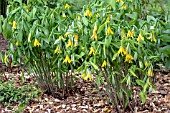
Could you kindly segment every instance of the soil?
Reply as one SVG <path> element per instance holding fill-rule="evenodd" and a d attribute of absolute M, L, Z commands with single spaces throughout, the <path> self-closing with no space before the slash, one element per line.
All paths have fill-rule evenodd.
<path fill-rule="evenodd" d="M 95 87 L 94 82 L 79 80 L 76 85 L 79 90 L 65 99 L 58 99 L 46 94 L 43 94 L 38 98 L 29 103 L 23 113 L 75 113 L 117 113 L 116 108 L 107 101 L 108 97 L 106 95 L 102 95 L 102 96 L 95 92 L 94 93 Z M 160 70 L 156 70 L 155 72 L 154 79 L 154 84 L 156 88 L 156 90 L 152 90 L 147 96 L 146 104 L 142 105 L 141 102 L 140 97 L 138 93 L 140 89 L 139 87 L 134 88 L 134 92 L 136 92 L 135 99 L 135 104 L 131 107 L 133 107 L 134 111 L 126 110 L 127 113 L 170 113 L 170 72 L 165 73 Z M 7 80 L 9 80 L 13 78 L 17 81 L 15 85 L 20 85 L 21 81 L 21 74 L 18 73 L 6 72 L 5 69 L 3 74 L 0 73 L 0 76 L 2 76 Z M 7 45 L 8 41 L 3 39 L 3 38 L 0 34 L 0 49 L 3 53 L 8 47 Z M 17 109 L 18 105 L 14 105 L 14 109 L 11 110 L 4 106 L 0 104 L 0 112 L 3 113 L 12 113 Z M 34 79 L 29 76 L 28 73 L 25 73 L 25 86 L 29 83 L 34 83 L 36 84 Z M 1 61 L 0 66 L 1 70 L 4 64 Z M 105 90 L 101 88 L 101 92 Z M 76 76 L 80 77 L 80 74 Z"/>

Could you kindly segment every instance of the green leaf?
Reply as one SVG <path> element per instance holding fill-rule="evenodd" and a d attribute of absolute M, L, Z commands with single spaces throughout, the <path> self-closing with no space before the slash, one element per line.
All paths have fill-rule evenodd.
<path fill-rule="evenodd" d="M 155 17 L 151 16 L 152 15 L 147 15 L 147 22 L 150 22 L 152 19 L 155 23 L 156 20 Z"/>
<path fill-rule="evenodd" d="M 133 14 L 127 13 L 125 15 L 132 19 L 137 19 L 137 15 L 138 16 L 136 12 L 131 13 Z"/>
<path fill-rule="evenodd" d="M 166 71 L 170 70 L 170 57 L 166 60 L 165 67 Z"/>
<path fill-rule="evenodd" d="M 137 78 L 136 83 L 142 87 L 144 87 L 145 84 L 144 81 L 138 79 Z"/>
<path fill-rule="evenodd" d="M 115 53 L 112 58 L 112 61 L 116 60 L 116 58 L 118 54 L 116 53 Z"/>
<path fill-rule="evenodd" d="M 97 33 L 98 34 L 104 29 L 105 25 L 105 23 L 101 25 L 98 30 Z"/>
<path fill-rule="evenodd" d="M 84 24 L 87 26 L 88 26 L 88 19 L 85 17 L 82 18 Z"/>
<path fill-rule="evenodd" d="M 146 94 L 144 92 L 140 92 L 141 100 L 142 100 L 142 104 L 144 104 L 146 101 Z"/>
<path fill-rule="evenodd" d="M 168 55 L 169 53 L 170 55 L 170 45 L 166 45 L 168 46 L 165 46 L 161 48 L 160 49 L 161 53 L 162 51 L 163 53 Z"/>
<path fill-rule="evenodd" d="M 0 96 L 0 102 L 3 102 L 4 100 L 4 96 Z"/>
<path fill-rule="evenodd" d="M 134 57 L 134 61 L 136 61 L 138 56 L 138 54 L 139 53 L 135 52 Z"/>
<path fill-rule="evenodd" d="M 99 69 L 97 65 L 92 62 L 89 63 L 95 68 L 93 69 L 98 70 Z"/>
<path fill-rule="evenodd" d="M 165 42 L 170 42 L 170 36 L 166 34 L 164 35 L 159 36 L 160 39 Z"/>
<path fill-rule="evenodd" d="M 24 104 L 20 104 L 18 107 L 19 111 L 21 111 L 25 109 L 26 107 L 26 105 Z"/>
<path fill-rule="evenodd" d="M 111 34 L 109 37 L 105 38 L 105 46 L 108 47 L 109 47 L 112 39 L 112 38 Z"/>
<path fill-rule="evenodd" d="M 116 7 L 116 0 L 107 0 L 109 4 L 110 5 L 111 5 L 114 10 Z"/>

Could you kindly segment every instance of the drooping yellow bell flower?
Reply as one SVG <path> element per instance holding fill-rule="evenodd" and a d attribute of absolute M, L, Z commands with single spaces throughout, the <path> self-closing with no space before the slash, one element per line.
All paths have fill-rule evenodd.
<path fill-rule="evenodd" d="M 110 22 L 110 20 L 111 14 L 109 14 L 106 20 L 106 22 Z"/>
<path fill-rule="evenodd" d="M 146 60 L 144 63 L 145 67 L 148 67 L 149 65 L 149 64 Z"/>
<path fill-rule="evenodd" d="M 71 63 L 72 61 L 67 54 L 63 62 L 64 63 Z"/>
<path fill-rule="evenodd" d="M 18 44 L 18 40 L 15 45 L 18 46 L 19 42 Z"/>
<path fill-rule="evenodd" d="M 125 50 L 121 45 L 118 51 L 118 55 L 121 54 L 125 54 L 123 55 L 127 54 L 127 50 Z"/>
<path fill-rule="evenodd" d="M 50 18 L 54 18 L 54 14 L 53 13 L 50 15 L 52 17 Z"/>
<path fill-rule="evenodd" d="M 17 24 L 14 20 L 13 23 L 12 29 L 15 30 L 17 28 Z"/>
<path fill-rule="evenodd" d="M 29 33 L 28 38 L 28 42 L 31 42 L 31 33 Z"/>
<path fill-rule="evenodd" d="M 148 75 L 152 77 L 153 76 L 153 72 L 151 68 L 148 70 Z"/>
<path fill-rule="evenodd" d="M 67 37 L 72 34 L 70 32 L 66 32 L 65 35 Z"/>
<path fill-rule="evenodd" d="M 69 46 L 73 46 L 73 44 L 71 40 L 69 38 L 68 43 L 66 46 L 66 48 L 71 47 Z"/>
<path fill-rule="evenodd" d="M 144 38 L 140 33 L 137 39 L 137 40 L 139 44 L 141 39 L 142 40 L 144 41 Z"/>
<path fill-rule="evenodd" d="M 131 54 L 127 54 L 124 62 L 127 62 L 132 63 L 133 58 L 134 59 Z"/>
<path fill-rule="evenodd" d="M 122 28 L 121 33 L 121 38 L 125 38 L 124 28 L 123 30 Z"/>
<path fill-rule="evenodd" d="M 80 22 L 81 18 L 81 17 L 79 16 L 77 17 Z"/>
<path fill-rule="evenodd" d="M 58 52 L 59 50 L 57 45 L 56 48 L 54 52 L 54 54 Z"/>
<path fill-rule="evenodd" d="M 66 4 L 65 7 L 65 9 L 68 9 L 72 7 L 68 4 Z"/>
<path fill-rule="evenodd" d="M 39 47 L 41 45 L 37 39 L 35 39 L 34 43 L 34 47 L 38 46 Z"/>
<path fill-rule="evenodd" d="M 9 62 L 8 59 L 8 58 L 5 54 L 4 61 L 5 64 Z"/>
<path fill-rule="evenodd" d="M 110 25 L 107 30 L 107 34 L 106 32 L 107 35 L 113 34 L 112 35 L 115 33 L 111 30 Z"/>
<path fill-rule="evenodd" d="M 90 50 L 89 55 L 95 54 L 95 51 L 93 47 L 91 47 Z"/>
<path fill-rule="evenodd" d="M 92 14 L 92 13 L 89 9 L 85 11 L 87 12 L 84 13 L 84 16 L 90 16 L 91 18 Z"/>
<path fill-rule="evenodd" d="M 74 34 L 74 37 L 77 42 L 79 38 L 77 34 Z"/>
<path fill-rule="evenodd" d="M 91 38 L 93 41 L 94 39 L 97 40 L 97 24 L 95 23 L 93 31 L 93 34 Z"/>
<path fill-rule="evenodd" d="M 132 31 L 128 30 L 127 37 L 126 38 L 132 37 L 133 39 L 134 35 L 134 31 Z"/>
<path fill-rule="evenodd" d="M 103 68 L 106 67 L 107 63 L 105 60 L 104 61 L 101 67 Z"/>
<path fill-rule="evenodd" d="M 123 6 L 122 4 L 121 9 L 126 9 L 126 7 L 127 7 L 125 3 L 123 3 Z"/>
<path fill-rule="evenodd" d="M 93 80 L 92 76 L 89 74 L 87 74 L 84 78 L 84 80 Z"/>
<path fill-rule="evenodd" d="M 85 75 L 86 77 L 86 72 L 84 72 L 81 77 L 84 79 Z"/>
<path fill-rule="evenodd" d="M 152 34 L 152 38 L 154 42 L 156 42 L 156 38 L 153 32 Z"/>

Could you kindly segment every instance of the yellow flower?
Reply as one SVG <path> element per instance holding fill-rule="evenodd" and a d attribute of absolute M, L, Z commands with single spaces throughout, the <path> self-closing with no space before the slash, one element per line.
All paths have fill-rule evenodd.
<path fill-rule="evenodd" d="M 86 10 L 86 13 L 85 11 L 84 16 L 90 16 L 91 17 L 92 16 L 92 12 L 90 10 Z"/>
<path fill-rule="evenodd" d="M 121 7 L 122 9 L 126 9 L 126 4 L 124 2 L 123 5 Z"/>
<path fill-rule="evenodd" d="M 31 42 L 31 33 L 29 33 L 28 38 L 28 42 Z"/>
<path fill-rule="evenodd" d="M 65 35 L 67 37 L 72 34 L 70 32 L 66 32 Z"/>
<path fill-rule="evenodd" d="M 91 38 L 92 38 L 92 40 L 96 39 L 97 41 L 97 24 L 95 23 L 93 31 L 93 34 Z"/>
<path fill-rule="evenodd" d="M 121 45 L 118 51 L 118 55 L 121 54 L 126 54 L 127 52 Z"/>
<path fill-rule="evenodd" d="M 97 12 L 96 17 L 100 17 L 100 14 L 98 13 Z"/>
<path fill-rule="evenodd" d="M 146 60 L 144 63 L 145 67 L 148 67 L 149 65 L 149 64 Z"/>
<path fill-rule="evenodd" d="M 54 14 L 52 12 L 51 17 L 52 18 L 54 18 Z"/>
<path fill-rule="evenodd" d="M 124 28 L 123 30 L 122 28 L 121 34 L 121 38 L 125 38 Z"/>
<path fill-rule="evenodd" d="M 150 68 L 148 71 L 148 75 L 152 77 L 153 76 L 153 72 Z"/>
<path fill-rule="evenodd" d="M 107 34 L 108 35 L 112 34 L 113 35 L 114 34 L 110 27 L 108 27 L 106 35 Z"/>
<path fill-rule="evenodd" d="M 76 41 L 78 41 L 78 37 L 79 38 L 77 34 L 74 34 L 74 37 Z"/>
<path fill-rule="evenodd" d="M 127 62 L 132 63 L 133 57 L 129 54 L 127 54 L 126 57 L 125 62 Z"/>
<path fill-rule="evenodd" d="M 62 13 L 62 17 L 65 18 L 66 18 L 66 17 L 65 13 Z"/>
<path fill-rule="evenodd" d="M 89 55 L 95 54 L 95 51 L 93 47 L 91 47 L 90 50 Z"/>
<path fill-rule="evenodd" d="M 70 63 L 73 61 L 68 57 L 70 56 L 66 55 L 66 57 L 63 62 L 64 63 L 68 63 L 66 62 Z"/>
<path fill-rule="evenodd" d="M 65 9 L 68 9 L 72 7 L 68 4 L 66 4 L 65 7 Z"/>
<path fill-rule="evenodd" d="M 82 75 L 83 80 L 86 75 L 85 71 Z"/>
<path fill-rule="evenodd" d="M 54 54 L 58 52 L 59 48 L 58 50 L 58 46 L 56 46 L 56 48 L 54 52 Z"/>
<path fill-rule="evenodd" d="M 10 20 L 10 22 L 7 23 L 11 25 L 13 24 Z"/>
<path fill-rule="evenodd" d="M 87 80 L 93 80 L 92 76 L 89 74 L 88 74 L 82 79 Z"/>
<path fill-rule="evenodd" d="M 61 36 L 59 36 L 59 40 L 62 40 L 63 37 Z"/>
<path fill-rule="evenodd" d="M 19 42 L 18 44 L 18 40 L 16 43 L 16 46 L 18 46 Z"/>
<path fill-rule="evenodd" d="M 77 17 L 80 22 L 81 18 L 81 17 L 79 16 Z"/>
<path fill-rule="evenodd" d="M 123 0 L 116 0 L 116 2 L 123 2 Z"/>
<path fill-rule="evenodd" d="M 39 47 L 41 45 L 37 39 L 35 39 L 34 43 L 34 47 L 38 46 Z"/>
<path fill-rule="evenodd" d="M 13 23 L 13 25 L 12 29 L 15 30 L 17 26 L 17 24 L 14 20 Z"/>
<path fill-rule="evenodd" d="M 154 33 L 152 33 L 151 36 L 150 36 L 146 39 L 156 42 L 156 36 L 155 38 Z"/>
<path fill-rule="evenodd" d="M 105 60 L 104 61 L 101 67 L 103 68 L 106 67 L 107 63 Z"/>
<path fill-rule="evenodd" d="M 7 63 L 8 61 L 9 63 L 8 58 L 5 54 L 4 61 L 5 65 Z"/>
<path fill-rule="evenodd" d="M 69 46 L 73 46 L 73 44 L 71 40 L 69 38 L 68 43 L 66 46 L 66 48 L 71 47 Z"/>
<path fill-rule="evenodd" d="M 153 41 L 156 42 L 156 39 L 154 34 L 153 32 L 152 37 Z"/>
<path fill-rule="evenodd" d="M 137 39 L 137 40 L 139 44 L 141 39 L 142 40 L 144 41 L 144 38 L 140 33 Z"/>
<path fill-rule="evenodd" d="M 132 39 L 134 35 L 134 31 L 132 31 L 128 30 L 127 37 L 127 38 L 132 37 Z"/>
<path fill-rule="evenodd" d="M 109 14 L 106 20 L 106 22 L 110 22 L 110 20 L 111 14 Z"/>

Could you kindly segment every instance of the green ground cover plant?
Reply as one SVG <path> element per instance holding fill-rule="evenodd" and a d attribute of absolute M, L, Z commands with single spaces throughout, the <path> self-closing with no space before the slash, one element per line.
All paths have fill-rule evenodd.
<path fill-rule="evenodd" d="M 7 81 L 0 81 L 0 100 L 1 104 L 2 104 L 12 109 L 12 105 L 19 104 L 19 107 L 26 106 L 26 104 L 28 104 L 33 98 L 37 98 L 42 92 L 34 86 L 32 85 L 23 86 L 19 87 L 20 86 L 14 86 L 14 82 L 15 82 L 14 80 L 11 80 Z"/>
<path fill-rule="evenodd" d="M 13 60 L 13 64 L 23 62 L 28 66 L 29 66 L 41 88 L 55 96 L 58 92 L 62 92 L 62 97 L 64 97 L 66 93 L 68 93 L 70 88 L 74 85 L 74 81 L 78 79 L 73 73 L 78 72 L 82 75 L 81 78 L 85 80 L 90 80 L 95 82 L 97 87 L 102 87 L 106 89 L 106 93 L 109 97 L 109 101 L 116 106 L 118 111 L 125 110 L 126 108 L 131 106 L 129 102 L 133 100 L 133 88 L 140 85 L 141 89 L 140 95 L 141 97 L 141 103 L 144 104 L 146 100 L 146 94 L 153 89 L 152 80 L 154 73 L 154 63 L 160 61 L 162 54 L 159 49 L 161 40 L 160 37 L 164 28 L 161 18 L 159 18 L 151 13 L 144 13 L 145 9 L 142 5 L 143 1 L 133 0 L 110 0 L 109 2 L 98 0 L 91 2 L 87 5 L 83 6 L 83 9 L 79 12 L 74 12 L 73 7 L 69 2 L 56 3 L 55 7 L 49 7 L 47 1 L 34 0 L 34 2 L 30 0 L 27 4 L 17 1 L 11 2 L 8 7 L 8 17 L 3 20 L 3 26 L 1 17 L 2 32 L 5 38 L 9 38 L 10 42 L 9 46 L 10 50 L 2 60 L 8 65 L 7 57 L 12 56 Z"/>

